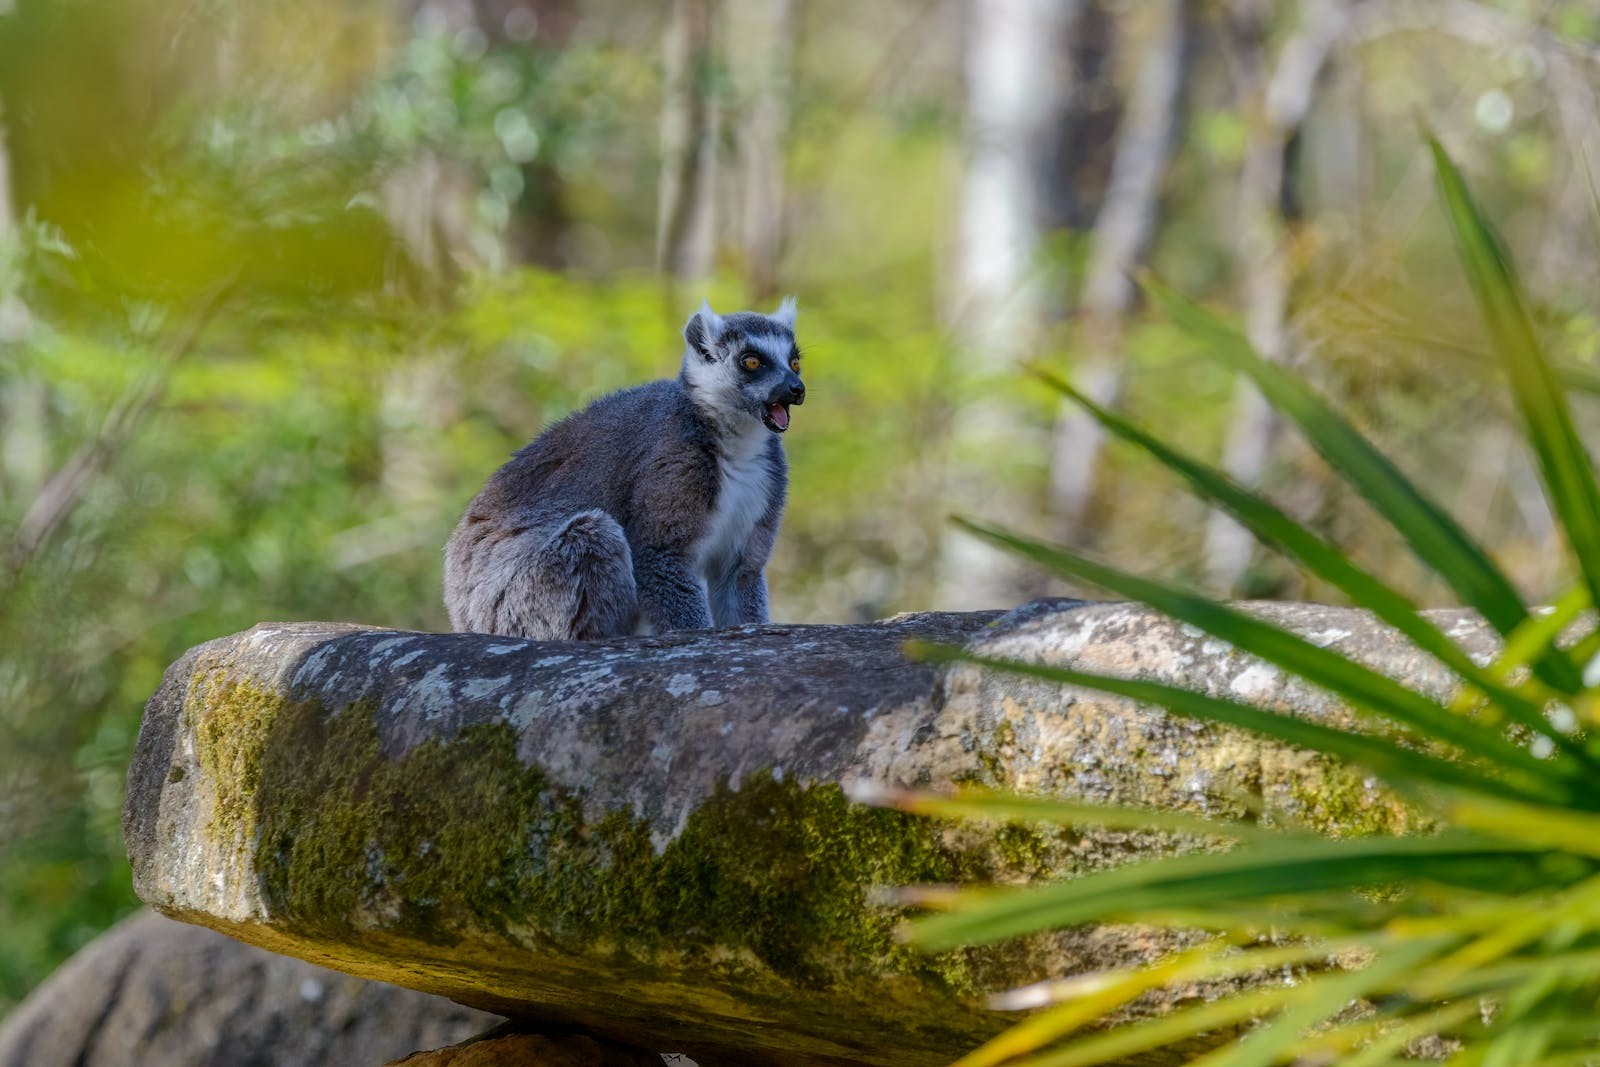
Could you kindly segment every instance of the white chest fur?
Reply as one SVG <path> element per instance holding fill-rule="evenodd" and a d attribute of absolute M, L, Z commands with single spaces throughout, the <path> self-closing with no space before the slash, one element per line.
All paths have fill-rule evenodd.
<path fill-rule="evenodd" d="M 723 572 L 738 560 L 755 526 L 769 506 L 772 476 L 765 454 L 765 447 L 760 447 L 722 456 L 718 462 L 720 483 L 716 503 L 698 547 L 698 569 L 702 577 Z"/>

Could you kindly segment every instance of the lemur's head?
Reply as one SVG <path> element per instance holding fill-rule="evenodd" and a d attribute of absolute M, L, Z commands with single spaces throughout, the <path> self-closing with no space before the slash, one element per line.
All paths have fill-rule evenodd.
<path fill-rule="evenodd" d="M 746 311 L 719 317 L 706 302 L 688 321 L 683 331 L 686 343 L 681 376 L 698 405 L 720 425 L 735 432 L 762 425 L 774 433 L 784 433 L 790 424 L 789 407 L 804 402 L 805 386 L 800 376 L 800 352 L 795 340 L 796 302 L 789 296 L 771 316 Z"/>

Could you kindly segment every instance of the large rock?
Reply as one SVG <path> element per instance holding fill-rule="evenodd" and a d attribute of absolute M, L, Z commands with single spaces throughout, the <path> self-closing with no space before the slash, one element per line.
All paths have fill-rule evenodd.
<path fill-rule="evenodd" d="M 940 669 L 906 662 L 900 648 L 908 637 L 967 644 L 985 653 L 1165 679 L 1331 722 L 1351 721 L 1336 702 L 1248 656 L 1136 606 L 1055 603 L 997 615 L 919 615 L 863 626 L 773 626 L 588 644 L 535 643 L 482 636 L 403 633 L 324 624 L 267 625 L 196 648 L 172 667 L 145 714 L 123 819 L 139 895 L 163 912 L 331 967 L 444 995 L 496 1013 L 572 1026 L 707 1062 L 941 1064 L 1010 1021 L 981 1007 L 979 993 L 1048 976 L 1140 962 L 1173 944 L 1148 930 L 1091 926 L 985 950 L 922 956 L 893 937 L 901 917 L 873 888 L 908 883 L 1065 877 L 1195 842 L 1126 833 L 946 825 L 848 804 L 840 784 L 929 785 L 971 781 L 1076 798 L 1293 821 L 1331 832 L 1395 832 L 1408 826 L 1408 811 L 1359 776 L 1320 757 L 1110 698 L 959 666 Z M 1276 605 L 1251 609 L 1416 685 L 1442 686 L 1439 668 L 1362 613 L 1314 606 Z M 1489 648 L 1481 627 L 1465 616 L 1443 620 L 1471 649 Z"/>
<path fill-rule="evenodd" d="M 386 1067 L 663 1067 L 663 1056 L 639 1050 L 624 1048 L 583 1035 L 571 1034 L 542 1034 L 524 1031 L 510 1023 L 491 1032 L 450 1047 L 414 1053 Z"/>
<path fill-rule="evenodd" d="M 371 1067 L 411 1052 L 461 1041 L 497 1023 L 493 1016 L 411 990 L 357 978 L 255 948 L 213 932 L 144 912 L 129 918 L 81 950 L 44 982 L 0 1026 L 0 1067 L 332 1067 Z"/>

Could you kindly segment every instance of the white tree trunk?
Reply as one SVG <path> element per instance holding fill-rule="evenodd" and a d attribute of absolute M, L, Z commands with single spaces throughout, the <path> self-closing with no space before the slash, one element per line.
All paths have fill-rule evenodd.
<path fill-rule="evenodd" d="M 1079 313 L 1079 354 L 1073 373 L 1074 385 L 1101 405 L 1113 404 L 1120 392 L 1123 375 L 1120 348 L 1127 314 L 1135 297 L 1133 273 L 1143 261 L 1157 221 L 1160 192 L 1179 118 L 1191 0 L 1161 0 L 1140 6 L 1129 19 L 1146 22 L 1135 30 L 1143 43 L 1118 137 L 1105 199 L 1093 231 Z M 1066 404 L 1056 424 L 1050 466 L 1049 504 L 1058 537 L 1070 544 L 1079 541 L 1094 488 L 1103 436 L 1098 423 L 1075 405 Z"/>
<path fill-rule="evenodd" d="M 44 386 L 36 381 L 15 378 L 0 393 L 0 499 L 27 499 L 35 493 L 46 477 L 49 461 L 48 434 L 48 397 Z M 0 111 L 0 362 L 6 361 L 6 349 L 25 344 L 31 332 L 31 316 L 22 296 L 12 285 L 12 272 L 5 269 L 5 262 L 12 254 L 21 236 L 14 201 L 4 114 Z M 0 0 L 0 14 L 8 8 L 8 2 Z"/>
<path fill-rule="evenodd" d="M 795 0 L 746 0 L 729 8 L 728 38 L 739 43 L 728 54 L 743 101 L 737 131 L 740 206 L 739 235 L 746 272 L 753 290 L 763 297 L 774 293 L 785 233 L 785 160 L 792 75 L 792 48 L 795 24 Z"/>
<path fill-rule="evenodd" d="M 973 359 L 991 369 L 1009 370 L 1034 330 L 1038 299 L 1029 278 L 1037 245 L 1036 147 L 1045 122 L 1051 117 L 1050 102 L 1037 88 L 1046 82 L 1063 46 L 1063 29 L 1079 5 L 1039 0 L 970 0 L 966 67 L 968 114 L 968 156 L 959 215 L 959 253 L 956 264 L 954 322 Z"/>
<path fill-rule="evenodd" d="M 713 37 L 718 5 L 715 0 L 674 0 L 664 44 L 665 76 L 661 130 L 662 165 L 658 204 L 657 265 L 662 272 L 688 279 L 708 277 L 714 265 L 717 226 L 716 205 L 720 108 L 710 75 L 715 56 Z"/>
<path fill-rule="evenodd" d="M 1250 132 L 1240 178 L 1239 247 L 1247 335 L 1260 356 L 1278 363 L 1288 358 L 1287 297 L 1289 283 L 1283 199 L 1286 149 L 1308 113 L 1316 84 L 1330 54 L 1348 25 L 1349 0 L 1310 0 L 1303 11 L 1300 25 L 1269 70 L 1260 35 L 1239 62 Z M 1253 385 L 1240 383 L 1232 425 L 1224 450 L 1223 467 L 1237 480 L 1249 486 L 1259 483 L 1274 432 L 1275 414 Z M 1255 546 L 1249 533 L 1219 510 L 1208 521 L 1204 551 L 1205 572 L 1214 589 L 1224 593 L 1233 590 L 1249 565 Z"/>
<path fill-rule="evenodd" d="M 1018 452 L 1019 414 L 995 398 L 1040 327 L 1040 299 L 1032 274 L 1038 242 L 1037 150 L 1055 101 L 1039 90 L 1062 58 L 1066 29 L 1080 4 L 1046 0 L 969 0 L 966 56 L 968 145 L 947 324 L 962 353 L 971 387 L 951 429 L 953 455 L 949 467 L 949 498 L 958 509 L 1011 525 L 1026 522 L 1030 511 L 1024 494 L 996 474 L 998 458 Z M 1014 559 L 960 533 L 950 533 L 941 549 L 940 604 L 955 611 L 1014 600 L 1022 575 Z"/>

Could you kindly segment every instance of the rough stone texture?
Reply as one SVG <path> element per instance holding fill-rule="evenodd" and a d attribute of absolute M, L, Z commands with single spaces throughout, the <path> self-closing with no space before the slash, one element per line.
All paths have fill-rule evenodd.
<path fill-rule="evenodd" d="M 663 1067 L 663 1058 L 657 1054 L 612 1045 L 584 1035 L 558 1035 L 529 1033 L 509 1024 L 481 1037 L 446 1048 L 419 1052 L 392 1063 L 388 1067 L 538 1067 Z"/>
<path fill-rule="evenodd" d="M 1170 936 L 1124 927 L 1089 927 L 989 949 L 922 957 L 895 942 L 896 912 L 872 888 L 888 884 L 1065 877 L 1197 842 L 1129 833 L 944 825 L 846 803 L 840 782 L 916 785 L 974 782 L 1103 801 L 1291 821 L 1329 832 L 1397 832 L 1410 826 L 1409 812 L 1371 784 L 1322 758 L 1110 698 L 959 666 L 940 669 L 904 661 L 906 638 L 965 643 L 979 652 L 1172 681 L 1326 721 L 1350 721 L 1336 702 L 1223 644 L 1136 606 L 1052 602 L 1008 614 L 907 616 L 863 627 L 773 626 L 589 644 L 534 643 L 480 636 L 411 634 L 322 624 L 267 625 L 196 648 L 173 666 L 148 708 L 130 778 L 124 825 L 140 896 L 164 912 L 353 973 L 393 981 L 507 1015 L 570 1026 L 711 1063 L 945 1063 L 1009 1021 L 978 1006 L 977 993 L 1050 976 L 1140 962 L 1174 945 Z M 1418 686 L 1442 686 L 1440 669 L 1362 613 L 1311 605 L 1256 605 L 1252 610 Z M 1442 619 L 1470 651 L 1487 652 L 1490 640 L 1469 615 Z"/>
<path fill-rule="evenodd" d="M 498 1021 L 493 1016 L 407 989 L 361 979 L 267 952 L 202 928 L 178 923 L 145 911 L 126 920 L 78 952 L 0 1024 L 0 1067 L 307 1067 L 376 1065 L 419 1048 L 435 1048 L 481 1032 Z"/>

